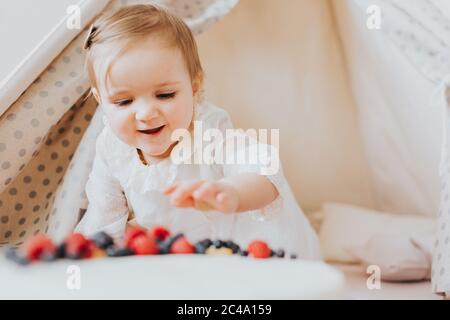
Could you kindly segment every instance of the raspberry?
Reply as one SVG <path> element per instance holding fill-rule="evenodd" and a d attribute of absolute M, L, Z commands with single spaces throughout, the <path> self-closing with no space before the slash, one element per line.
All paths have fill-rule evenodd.
<path fill-rule="evenodd" d="M 95 248 L 95 245 L 81 234 L 79 233 L 73 233 L 67 237 L 65 241 L 65 246 L 66 256 L 73 259 L 87 258 L 91 257 L 92 253 Z"/>
<path fill-rule="evenodd" d="M 170 249 L 170 253 L 177 254 L 191 254 L 195 253 L 195 247 L 183 236 L 182 236 L 175 240 Z"/>
<path fill-rule="evenodd" d="M 263 259 L 268 258 L 271 256 L 271 250 L 268 246 L 264 241 L 256 240 L 251 242 L 248 246 L 247 250 L 249 254 L 255 258 Z"/>
<path fill-rule="evenodd" d="M 155 226 L 149 230 L 148 229 L 147 235 L 152 238 L 156 239 L 158 241 L 163 241 L 170 236 L 170 233 L 168 229 L 162 226 L 157 226 L 159 225 Z"/>
<path fill-rule="evenodd" d="M 46 254 L 54 254 L 56 251 L 56 246 L 45 234 L 39 234 L 34 236 L 28 240 L 25 246 L 25 254 L 28 260 L 38 260 L 42 256 Z"/>
<path fill-rule="evenodd" d="M 127 248 L 128 247 L 130 246 L 132 241 L 139 236 L 144 235 L 145 235 L 145 231 L 143 228 L 137 227 L 131 227 L 129 228 L 128 228 L 125 234 L 124 240 L 124 244 Z"/>
<path fill-rule="evenodd" d="M 154 255 L 159 253 L 159 248 L 157 242 L 152 239 L 144 235 L 140 235 L 140 236 L 134 238 L 131 242 L 129 246 L 130 249 L 137 255 Z"/>

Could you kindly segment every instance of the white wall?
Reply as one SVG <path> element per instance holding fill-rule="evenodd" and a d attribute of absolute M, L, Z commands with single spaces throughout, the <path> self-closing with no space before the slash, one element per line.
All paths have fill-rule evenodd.
<path fill-rule="evenodd" d="M 66 8 L 70 5 L 77 2 L 73 0 L 41 0 L 37 1 L 33 0 L 5 0 L 0 2 L 0 45 L 1 49 L 0 56 L 0 83 L 26 56 L 50 31 L 66 14 Z"/>

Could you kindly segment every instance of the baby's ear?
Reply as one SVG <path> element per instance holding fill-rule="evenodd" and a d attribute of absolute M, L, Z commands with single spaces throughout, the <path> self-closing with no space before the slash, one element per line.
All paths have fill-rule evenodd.
<path fill-rule="evenodd" d="M 194 79 L 192 84 L 193 96 L 195 96 L 199 95 L 202 89 L 203 83 L 203 74 L 198 74 Z"/>

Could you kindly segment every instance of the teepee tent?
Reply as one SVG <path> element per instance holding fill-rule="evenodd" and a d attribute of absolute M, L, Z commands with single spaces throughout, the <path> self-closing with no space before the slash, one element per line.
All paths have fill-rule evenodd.
<path fill-rule="evenodd" d="M 92 19 L 102 11 L 127 4 L 153 2 L 164 5 L 181 15 L 197 34 L 209 27 L 237 6 L 230 14 L 236 20 L 249 22 L 245 26 L 223 22 L 227 29 L 203 33 L 203 41 L 216 41 L 213 46 L 203 48 L 210 81 L 205 92 L 230 112 L 238 127 L 283 127 L 280 150 L 286 175 L 302 208 L 313 213 L 326 201 L 344 202 L 393 213 L 434 218 L 438 210 L 437 247 L 434 257 L 433 288 L 435 292 L 448 292 L 449 221 L 449 166 L 447 134 L 450 91 L 450 7 L 447 0 L 282 0 L 221 0 L 160 0 L 156 1 L 80 0 L 77 5 L 82 16 L 80 29 L 66 29 L 69 13 L 0 84 L 0 245 L 22 243 L 29 235 L 44 231 L 59 240 L 72 230 L 87 206 L 84 190 L 95 152 L 95 139 L 103 127 L 102 114 L 95 101 L 87 95 L 89 87 L 83 68 L 83 42 Z M 368 17 L 374 13 L 368 7 L 381 13 L 381 27 L 373 29 L 366 26 Z M 236 93 L 235 82 L 247 89 Z M 0 6 L 0 29 L 4 29 L 1 18 L 3 2 Z M 231 35 L 239 34 L 240 39 L 233 39 Z"/>
<path fill-rule="evenodd" d="M 0 186 L 0 245 L 8 244 L 19 245 L 30 235 L 40 232 L 47 232 L 59 239 L 74 227 L 87 205 L 84 189 L 92 164 L 95 148 L 95 140 L 103 126 L 101 113 L 94 99 L 88 96 L 89 88 L 87 77 L 84 71 L 84 53 L 82 49 L 92 19 L 103 11 L 134 3 L 155 3 L 169 8 L 184 18 L 195 33 L 200 33 L 222 17 L 236 4 L 237 0 L 221 1 L 204 0 L 193 3 L 189 1 L 132 1 L 82 0 L 77 5 L 82 24 L 80 29 L 67 28 L 73 13 L 67 14 L 24 60 L 2 81 L 0 89 L 0 153 L 1 157 Z"/>

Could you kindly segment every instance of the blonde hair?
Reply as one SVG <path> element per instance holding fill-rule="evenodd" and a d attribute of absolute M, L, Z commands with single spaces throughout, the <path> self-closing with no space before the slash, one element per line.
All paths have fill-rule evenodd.
<path fill-rule="evenodd" d="M 128 48 L 131 43 L 154 34 L 170 46 L 180 50 L 184 60 L 191 79 L 191 83 L 197 82 L 200 88 L 203 81 L 203 70 L 200 61 L 197 46 L 193 34 L 187 25 L 179 18 L 164 8 L 153 5 L 145 5 L 141 4 L 123 7 L 113 12 L 108 12 L 101 14 L 93 24 L 84 45 L 86 52 L 86 68 L 92 87 L 98 90 L 97 79 L 94 68 L 95 52 L 96 45 L 111 43 L 116 43 L 116 49 L 108 53 L 109 59 L 104 60 L 103 75 L 105 86 L 112 63 L 116 59 Z"/>

